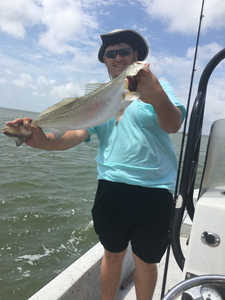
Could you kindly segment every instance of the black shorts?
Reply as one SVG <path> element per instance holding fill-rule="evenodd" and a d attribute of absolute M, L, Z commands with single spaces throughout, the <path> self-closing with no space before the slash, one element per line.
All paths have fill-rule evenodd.
<path fill-rule="evenodd" d="M 169 230 L 173 204 L 173 198 L 170 192 L 165 189 L 143 187 L 114 182 L 99 180 L 94 205 L 92 211 L 94 227 L 100 241 L 107 251 L 116 253 L 123 252 L 127 247 L 130 240 L 131 242 L 132 250 L 139 258 L 148 263 L 156 263 L 160 261 L 165 251 L 168 244 Z"/>

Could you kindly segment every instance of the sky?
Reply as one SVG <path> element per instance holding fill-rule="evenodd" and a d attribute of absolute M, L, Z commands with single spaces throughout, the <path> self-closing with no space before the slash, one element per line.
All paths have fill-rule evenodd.
<path fill-rule="evenodd" d="M 115 29 L 134 29 L 143 35 L 149 46 L 149 54 L 146 59 L 150 64 L 150 69 L 159 79 L 168 81 L 172 86 L 176 94 L 182 103 L 187 106 L 188 96 L 201 9 L 202 5 L 202 0 L 100 0 L 0 0 L 0 107 L 39 112 L 67 97 L 83 96 L 86 83 L 101 83 L 110 81 L 105 65 L 98 61 L 97 55 L 101 43 L 100 34 L 109 32 Z M 191 99 L 190 110 L 196 96 L 199 80 L 203 70 L 212 57 L 225 47 L 225 0 L 205 0 L 201 30 Z M 207 93 L 203 133 L 208 135 L 212 122 L 224 117 L 225 97 L 225 59 L 214 71 L 209 81 Z"/>

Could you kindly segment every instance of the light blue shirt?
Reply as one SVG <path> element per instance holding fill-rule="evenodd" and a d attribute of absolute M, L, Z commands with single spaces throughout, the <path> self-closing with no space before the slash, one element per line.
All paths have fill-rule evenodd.
<path fill-rule="evenodd" d="M 98 179 L 103 179 L 115 182 L 120 182 L 147 187 L 163 188 L 169 190 L 173 195 L 175 187 L 177 172 L 177 160 L 172 142 L 168 134 L 159 127 L 154 110 L 151 104 L 147 104 L 139 100 L 134 100 L 126 109 L 124 115 L 117 126 L 115 117 L 96 127 L 88 129 L 90 136 L 94 133 L 96 134 L 99 142 L 99 150 L 96 159 L 98 172 L 99 174 Z M 174 105 L 179 107 L 182 113 L 182 122 L 185 116 L 185 109 L 176 96 L 170 84 L 164 81 L 160 81 L 160 83 Z M 90 141 L 89 137 L 86 142 Z"/>

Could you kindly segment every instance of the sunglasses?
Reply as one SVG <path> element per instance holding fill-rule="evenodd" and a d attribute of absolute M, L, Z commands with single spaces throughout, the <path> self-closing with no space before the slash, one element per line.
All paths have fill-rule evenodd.
<path fill-rule="evenodd" d="M 122 48 L 117 50 L 109 50 L 105 52 L 104 56 L 106 56 L 108 58 L 114 58 L 117 56 L 118 52 L 121 57 L 129 56 L 127 55 L 131 54 L 132 51 L 135 51 L 135 49 L 131 49 L 127 47 L 124 47 L 126 48 Z"/>

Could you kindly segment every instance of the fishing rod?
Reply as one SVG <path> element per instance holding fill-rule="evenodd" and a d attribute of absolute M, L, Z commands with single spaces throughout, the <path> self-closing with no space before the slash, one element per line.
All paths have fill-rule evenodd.
<path fill-rule="evenodd" d="M 178 189 L 180 176 L 181 164 L 182 166 L 183 151 L 186 134 L 186 131 L 188 116 L 190 104 L 192 89 L 194 77 L 194 74 L 196 70 L 195 68 L 197 56 L 199 40 L 202 20 L 204 16 L 203 13 L 204 4 L 204 0 L 202 0 L 202 5 L 200 15 L 198 31 L 196 43 L 196 45 L 194 57 L 192 70 L 190 84 L 188 98 L 186 111 L 186 115 L 182 137 L 180 153 L 179 161 L 178 166 L 178 170 L 176 183 L 174 197 L 173 210 L 171 220 L 169 235 L 169 241 L 166 256 L 164 271 L 162 287 L 161 292 L 161 298 L 159 299 L 162 299 L 165 293 L 165 289 L 168 270 L 169 258 L 171 246 L 171 231 L 173 222 L 173 218 L 175 209 L 176 201 L 178 194 Z"/>

